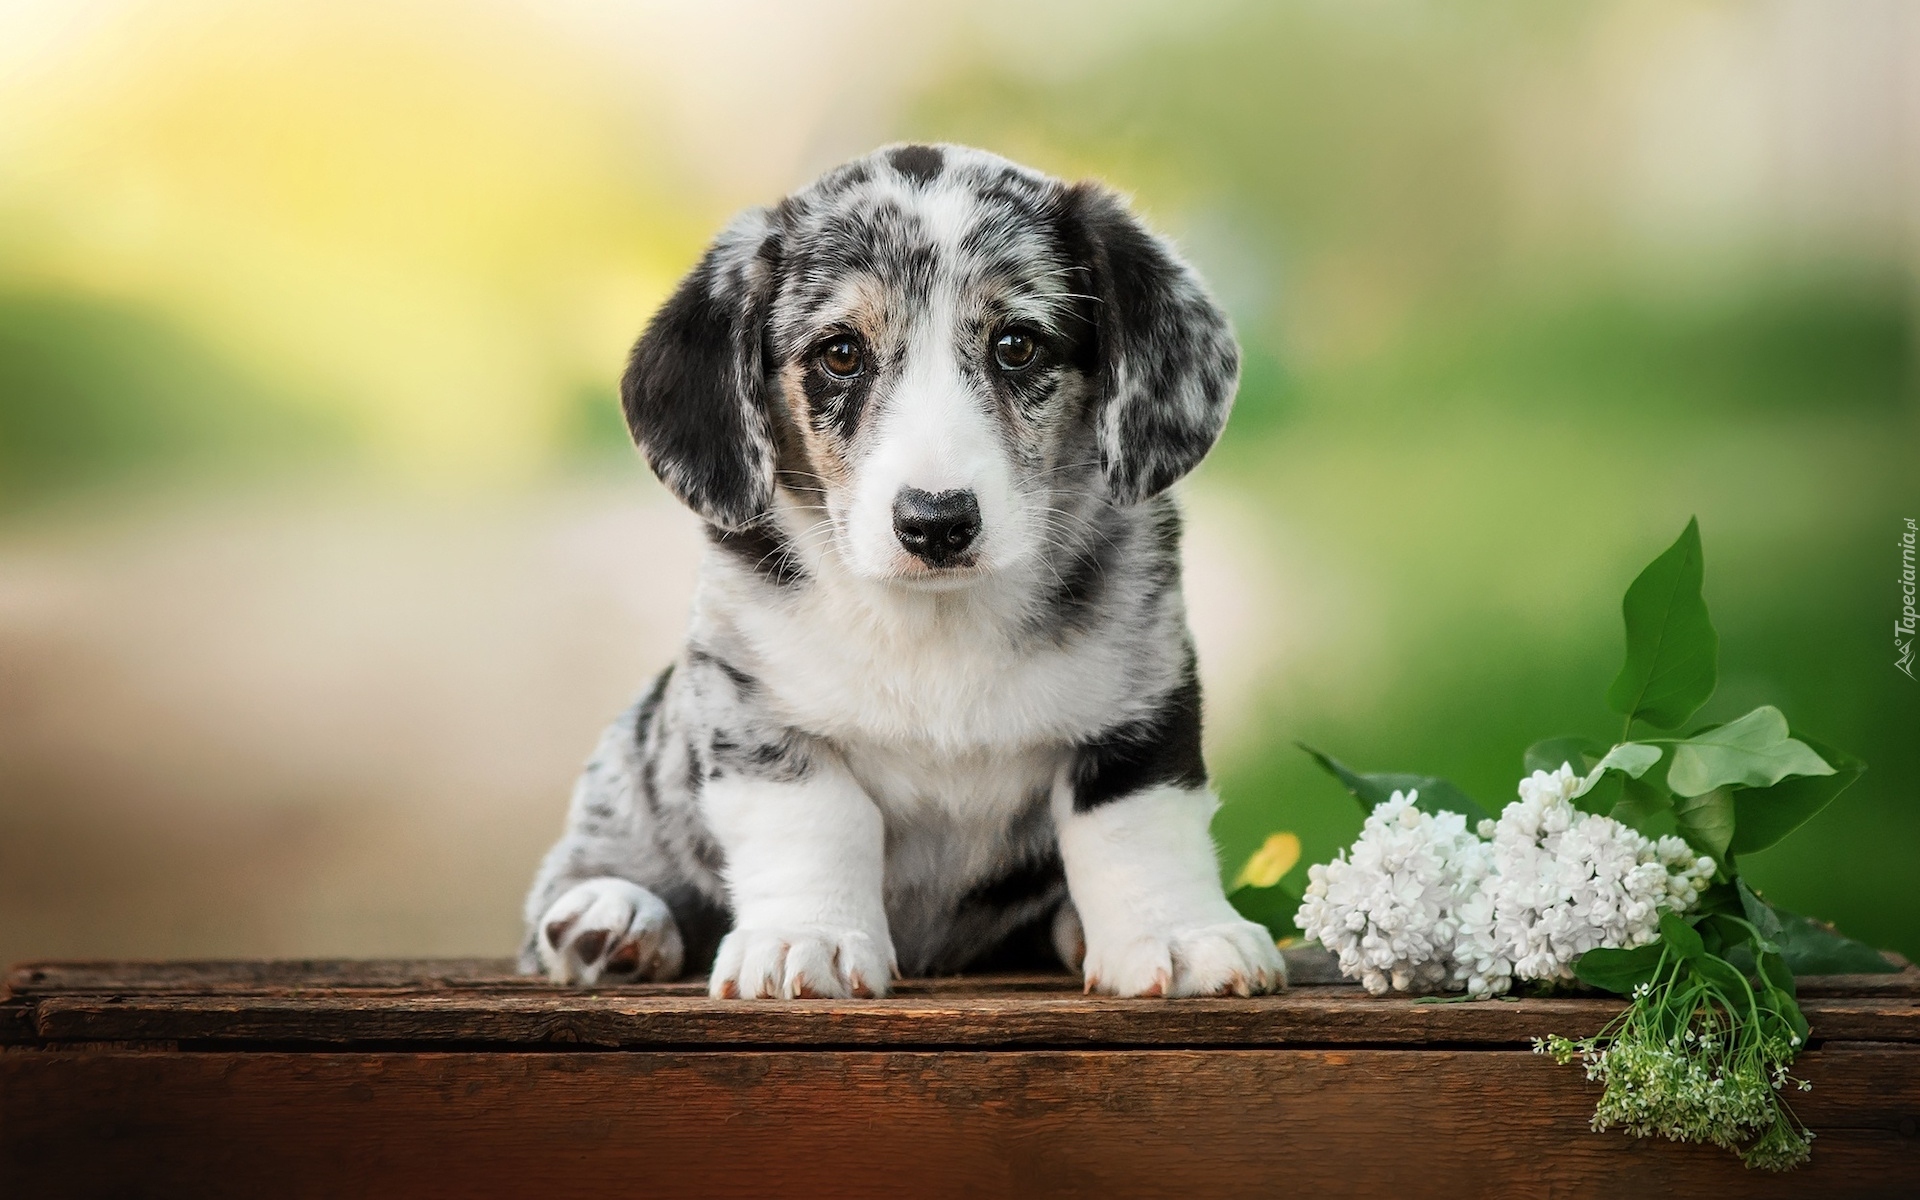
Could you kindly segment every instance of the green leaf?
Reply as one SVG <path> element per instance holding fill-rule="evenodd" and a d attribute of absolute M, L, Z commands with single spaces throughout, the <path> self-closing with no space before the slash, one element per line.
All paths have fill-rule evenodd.
<path fill-rule="evenodd" d="M 1576 976 L 1589 985 L 1622 995 L 1629 995 L 1636 986 L 1652 980 L 1659 966 L 1662 954 L 1661 942 L 1656 942 L 1629 949 L 1597 948 L 1582 954 L 1573 964 Z"/>
<path fill-rule="evenodd" d="M 1804 1046 L 1810 1034 L 1810 1027 L 1797 1001 L 1797 994 L 1791 991 L 1774 989 L 1774 995 L 1777 1006 L 1787 1020 L 1792 1031 L 1800 1040 L 1800 1045 Z"/>
<path fill-rule="evenodd" d="M 1265 927 L 1276 940 L 1303 936 L 1295 924 L 1295 917 L 1302 901 L 1285 888 L 1277 886 L 1261 888 L 1246 886 L 1236 889 L 1228 895 L 1229 902 L 1242 916 Z"/>
<path fill-rule="evenodd" d="M 1809 1034 L 1809 1026 L 1797 1001 L 1797 982 L 1791 968 L 1782 954 L 1776 949 L 1771 949 L 1757 955 L 1757 974 L 1769 993 L 1768 998 L 1803 1046 Z M 1770 909 L 1767 916 L 1772 919 Z"/>
<path fill-rule="evenodd" d="M 1661 939 L 1672 953 L 1681 959 L 1696 960 L 1705 954 L 1704 943 L 1699 935 L 1687 921 L 1671 912 L 1662 912 L 1659 924 Z"/>
<path fill-rule="evenodd" d="M 1800 915 L 1774 908 L 1781 931 L 1774 939 L 1787 966 L 1797 976 L 1835 974 L 1896 973 L 1900 969 L 1871 947 L 1846 937 L 1830 926 Z"/>
<path fill-rule="evenodd" d="M 1765 789 L 1790 776 L 1831 776 L 1836 770 L 1803 742 L 1791 737 L 1786 719 L 1776 707 L 1764 705 L 1736 720 L 1675 743 L 1667 784 L 1679 796 L 1696 796 L 1727 785 Z"/>
<path fill-rule="evenodd" d="M 1742 915 L 1742 907 L 1737 888 L 1732 881 L 1708 884 L 1691 910 L 1692 914 L 1721 913 L 1729 915 Z"/>
<path fill-rule="evenodd" d="M 1576 810 L 1595 815 L 1609 815 L 1619 806 L 1627 777 L 1617 773 L 1607 773 L 1598 778 L 1589 789 L 1573 797 L 1570 802 Z"/>
<path fill-rule="evenodd" d="M 1655 779 L 1626 777 L 1623 781 L 1622 796 L 1608 815 L 1651 838 L 1677 834 L 1678 827 L 1673 808 L 1673 799 Z"/>
<path fill-rule="evenodd" d="M 1867 769 L 1864 761 L 1810 738 L 1800 739 L 1834 769 L 1832 774 L 1821 776 L 1799 776 L 1786 779 L 1771 787 L 1740 790 L 1734 793 L 1737 818 L 1730 852 L 1738 856 L 1771 847 L 1829 804 Z"/>
<path fill-rule="evenodd" d="M 1736 810 L 1732 792 L 1726 788 L 1718 788 L 1700 795 L 1675 798 L 1672 810 L 1679 834 L 1699 852 L 1724 863 L 1735 831 Z"/>
<path fill-rule="evenodd" d="M 1337 778 L 1368 811 L 1389 799 L 1394 791 L 1407 792 L 1418 791 L 1414 807 L 1429 814 L 1450 811 L 1465 816 L 1470 826 L 1489 815 L 1481 806 L 1445 778 L 1403 773 L 1357 773 L 1337 760 L 1303 743 L 1295 743 L 1324 769 Z"/>
<path fill-rule="evenodd" d="M 1781 923 L 1774 910 L 1755 894 L 1744 879 L 1736 878 L 1734 882 L 1743 912 L 1747 920 L 1768 940 L 1777 942 L 1782 928 Z"/>
<path fill-rule="evenodd" d="M 1703 561 L 1697 519 L 1691 520 L 1677 541 L 1643 570 L 1627 590 L 1622 606 L 1627 638 L 1626 660 L 1607 695 L 1608 706 L 1629 718 L 1667 729 L 1680 726 L 1710 697 L 1716 684 L 1718 639 L 1702 595 Z"/>
<path fill-rule="evenodd" d="M 1761 970 L 1760 961 L 1769 956 L 1779 959 L 1779 947 L 1750 922 L 1729 912 L 1693 916 L 1695 929 L 1703 934 L 1709 952 L 1719 955 L 1751 975 Z M 1791 974 L 1782 964 L 1781 970 L 1790 984 Z"/>
<path fill-rule="evenodd" d="M 1762 954 L 1758 957 L 1757 964 L 1760 976 L 1775 990 L 1783 993 L 1790 998 L 1797 998 L 1797 984 L 1793 973 L 1782 954 L 1776 951 Z"/>
<path fill-rule="evenodd" d="M 1748 997 L 1753 989 L 1744 973 L 1726 960 L 1714 955 L 1702 953 L 1691 964 L 1694 970 L 1703 978 L 1715 986 L 1737 1011 L 1744 1008 Z"/>
<path fill-rule="evenodd" d="M 1749 947 L 1754 939 L 1752 927 L 1748 922 L 1727 914 L 1704 914 L 1692 913 L 1689 917 L 1696 931 L 1701 933 L 1707 952 L 1725 957 L 1739 965 L 1748 965 L 1744 960 L 1751 960 Z"/>
<path fill-rule="evenodd" d="M 1583 783 L 1572 799 L 1577 810 L 1604 815 L 1617 803 L 1618 788 L 1600 787 L 1604 776 L 1588 776 L 1589 771 L 1606 756 L 1607 750 L 1601 743 L 1589 738 L 1574 736 L 1563 736 L 1539 741 L 1528 747 L 1523 757 L 1523 769 L 1529 773 L 1540 771 L 1554 773 L 1566 765 L 1583 778 Z"/>
<path fill-rule="evenodd" d="M 1572 795 L 1576 798 L 1585 794 L 1593 788 L 1607 771 L 1616 770 L 1636 779 L 1644 775 L 1662 756 L 1662 750 L 1658 747 L 1641 743 L 1627 742 L 1616 745 L 1603 756 L 1586 775 L 1580 786 Z"/>
<path fill-rule="evenodd" d="M 1577 774 L 1585 774 L 1593 763 L 1599 761 L 1606 753 L 1605 747 L 1594 739 L 1575 736 L 1562 736 L 1539 741 L 1528 747 L 1523 756 L 1523 770 L 1529 774 L 1535 771 L 1553 772 L 1564 764 L 1570 764 Z"/>

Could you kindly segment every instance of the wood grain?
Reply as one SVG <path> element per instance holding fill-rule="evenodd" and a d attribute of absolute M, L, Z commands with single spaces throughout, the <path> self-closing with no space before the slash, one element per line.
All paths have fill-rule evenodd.
<path fill-rule="evenodd" d="M 1268 1195 L 1282 1192 L 1718 1196 L 1920 1194 L 1920 973 L 1825 980 L 1804 990 L 1817 1046 L 1797 1063 L 1815 1089 L 1791 1099 L 1818 1136 L 1812 1168 L 1779 1178 L 1747 1172 L 1724 1151 L 1587 1131 L 1597 1091 L 1580 1073 L 1518 1049 L 1542 1033 L 1591 1033 L 1620 1008 L 1617 1000 L 1589 997 L 1446 1005 L 1370 996 L 1350 985 L 1303 986 L 1271 998 L 1170 1001 L 1084 997 L 1065 974 L 907 981 L 888 1001 L 714 1002 L 697 983 L 592 990 L 556 988 L 517 976 L 502 960 L 313 962 L 27 964 L 10 971 L 0 1009 L 0 1195 L 489 1195 L 505 1193 L 664 1195 Z"/>
<path fill-rule="evenodd" d="M 518 975 L 511 959 L 492 958 L 367 960 L 333 959 L 26 962 L 9 967 L 4 977 L 5 989 L 15 996 L 71 991 L 207 991 L 393 987 L 428 989 L 449 987 L 532 988 L 543 986 L 543 980 Z M 692 985 L 667 985 L 690 991 Z"/>
<path fill-rule="evenodd" d="M 1531 1196 L 1883 1196 L 1920 1193 L 1919 1050 L 1903 1046 L 1810 1053 L 1801 1062 L 1815 1089 L 1795 1102 L 1820 1135 L 1812 1167 L 1782 1178 L 1747 1171 L 1721 1150 L 1586 1132 L 1594 1095 L 1578 1072 L 1522 1052 L 1379 1050 L 915 1052 L 726 1052 L 679 1054 L 263 1054 L 18 1051 L 0 1055 L 0 1170 L 23 1194 L 118 1195 L 132 1181 L 143 1196 L 463 1196 L 531 1193 L 734 1196 L 1034 1196 L 1504 1193 Z"/>
<path fill-rule="evenodd" d="M 5 973 L 5 994 L 28 996 L 77 992 L 231 994 L 278 994 L 317 991 L 360 990 L 528 992 L 544 994 L 584 990 L 556 987 L 543 978 L 518 974 L 512 959 L 115 961 L 23 963 Z M 1036 991 L 1079 992 L 1080 978 L 1064 972 L 985 974 L 898 980 L 895 989 L 903 995 L 995 993 Z M 599 990 L 651 995 L 705 996 L 707 989 L 703 976 L 671 982 L 612 986 Z"/>
<path fill-rule="evenodd" d="M 362 960 L 347 959 L 45 962 L 17 963 L 0 976 L 0 992 L 23 995 L 78 991 L 276 992 L 290 989 L 397 988 L 416 990 L 464 989 L 553 991 L 544 979 L 519 974 L 512 959 L 496 958 Z M 895 987 L 903 995 L 1025 991 L 1079 991 L 1079 976 L 1059 971 L 1053 972 L 987 974 L 899 980 Z M 1344 984 L 1331 955 L 1317 946 L 1302 945 L 1282 951 L 1295 985 Z M 702 995 L 706 989 L 704 978 L 637 986 L 633 990 L 648 994 Z"/>
<path fill-rule="evenodd" d="M 1420 1004 L 1401 997 L 1370 997 L 1357 989 L 1328 987 L 1248 999 L 1128 1000 L 1049 991 L 906 995 L 885 1000 L 764 1002 L 714 1001 L 702 995 L 558 990 L 426 991 L 391 989 L 319 989 L 263 994 L 163 992 L 83 992 L 30 995 L 10 1004 L 28 1010 L 28 1038 L 39 1043 L 162 1040 L 206 1044 L 337 1047 L 368 1045 L 650 1048 L 729 1046 L 1230 1046 L 1373 1045 L 1524 1046 L 1549 1032 L 1579 1037 L 1596 1031 L 1623 1006 L 1611 998 L 1531 999 L 1473 1004 Z M 1808 998 L 1803 1006 L 1816 1040 L 1920 1042 L 1920 996 Z"/>
<path fill-rule="evenodd" d="M 17 963 L 0 976 L 0 996 L 85 992 L 274 993 L 317 989 L 500 990 L 548 993 L 556 990 L 543 979 L 519 974 L 510 958 L 350 960 L 349 959 L 43 962 Z M 901 995 L 997 993 L 1036 991 L 1079 991 L 1079 977 L 1063 972 L 987 974 L 900 980 L 895 985 Z M 1920 995 L 1920 971 L 1892 954 L 1888 958 L 1905 969 L 1887 974 L 1801 977 L 1798 989 L 1806 995 Z M 1284 950 L 1294 987 L 1354 986 L 1339 975 L 1329 954 L 1311 945 Z M 703 978 L 608 989 L 633 994 L 700 995 L 706 991 Z"/>

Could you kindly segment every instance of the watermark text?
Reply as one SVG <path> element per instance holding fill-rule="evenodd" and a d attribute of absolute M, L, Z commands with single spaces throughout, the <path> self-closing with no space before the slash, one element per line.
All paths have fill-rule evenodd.
<path fill-rule="evenodd" d="M 1894 637 L 1897 669 L 1914 679 L 1916 626 L 1920 621 L 1916 614 L 1916 537 L 1920 532 L 1916 527 L 1916 518 L 1906 518 L 1900 540 L 1901 560 L 1899 583 L 1902 596 L 1900 614 L 1894 625 Z"/>

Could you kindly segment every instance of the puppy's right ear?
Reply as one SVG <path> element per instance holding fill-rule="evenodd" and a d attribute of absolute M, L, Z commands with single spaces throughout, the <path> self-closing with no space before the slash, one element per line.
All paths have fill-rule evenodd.
<path fill-rule="evenodd" d="M 1235 394 L 1239 368 L 1238 350 L 1228 317 L 1210 297 L 1199 278 L 1166 241 L 1150 232 L 1117 194 L 1098 184 L 1084 183 L 1065 189 L 1067 222 L 1097 302 L 1101 392 L 1095 414 L 1100 459 L 1114 500 L 1131 505 L 1161 492 L 1196 467 L 1221 434 Z"/>
<path fill-rule="evenodd" d="M 662 482 L 701 517 L 726 529 L 739 529 L 767 512 L 772 502 L 775 454 L 767 403 L 761 336 L 778 247 L 766 210 L 744 212 L 719 237 L 650 322 L 631 353 L 621 384 L 622 403 L 631 435 Z"/>

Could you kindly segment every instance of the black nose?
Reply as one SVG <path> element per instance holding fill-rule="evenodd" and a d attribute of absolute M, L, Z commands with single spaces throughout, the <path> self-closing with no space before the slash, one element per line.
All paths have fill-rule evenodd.
<path fill-rule="evenodd" d="M 946 565 L 964 553 L 978 535 L 981 521 L 977 499 L 971 490 L 952 490 L 934 493 L 908 487 L 899 491 L 893 506 L 894 527 L 899 541 L 904 548 L 930 565 Z"/>

